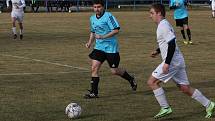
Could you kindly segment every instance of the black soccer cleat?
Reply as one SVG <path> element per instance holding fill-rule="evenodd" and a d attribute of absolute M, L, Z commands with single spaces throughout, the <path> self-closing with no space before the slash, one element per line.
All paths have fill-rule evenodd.
<path fill-rule="evenodd" d="M 135 77 L 132 78 L 134 79 L 130 81 L 131 87 L 133 91 L 136 91 L 137 89 L 137 84 L 135 78 Z"/>
<path fill-rule="evenodd" d="M 23 35 L 21 33 L 20 35 L 20 40 L 24 39 L 23 38 Z"/>
<path fill-rule="evenodd" d="M 16 39 L 17 38 L 17 34 L 14 34 L 13 37 L 13 39 Z"/>
<path fill-rule="evenodd" d="M 93 91 L 87 90 L 90 92 L 84 95 L 85 100 L 86 99 L 99 98 L 98 96 L 99 95 L 92 92 Z"/>

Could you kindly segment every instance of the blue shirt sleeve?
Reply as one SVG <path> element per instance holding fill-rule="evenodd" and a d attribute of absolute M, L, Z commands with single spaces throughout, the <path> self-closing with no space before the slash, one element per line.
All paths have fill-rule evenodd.
<path fill-rule="evenodd" d="M 111 30 L 118 29 L 120 28 L 119 24 L 116 19 L 115 17 L 110 14 L 108 18 L 108 26 L 109 26 Z"/>
<path fill-rule="evenodd" d="M 95 33 L 95 31 L 93 27 L 93 21 L 91 16 L 90 21 L 90 31 L 93 33 Z"/>

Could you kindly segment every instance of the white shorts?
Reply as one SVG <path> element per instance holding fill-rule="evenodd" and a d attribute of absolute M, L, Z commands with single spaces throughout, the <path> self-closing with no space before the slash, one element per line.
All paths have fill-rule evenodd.
<path fill-rule="evenodd" d="M 170 64 L 169 72 L 167 74 L 163 74 L 163 72 L 162 68 L 164 64 L 165 63 L 161 63 L 152 73 L 152 76 L 161 81 L 165 83 L 171 79 L 173 79 L 174 80 L 176 84 L 187 85 L 189 85 L 190 84 L 188 80 L 186 72 L 185 67 L 181 66 L 171 66 Z"/>
<path fill-rule="evenodd" d="M 13 17 L 17 19 L 16 20 L 20 23 L 24 22 L 23 21 L 24 16 L 24 12 L 13 12 L 12 10 L 11 15 L 12 19 Z"/>

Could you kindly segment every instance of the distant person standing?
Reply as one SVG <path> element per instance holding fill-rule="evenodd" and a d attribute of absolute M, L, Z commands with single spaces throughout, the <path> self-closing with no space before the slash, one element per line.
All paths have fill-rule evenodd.
<path fill-rule="evenodd" d="M 23 8 L 27 5 L 25 5 L 25 1 L 24 0 L 8 0 L 6 1 L 7 7 L 8 8 L 10 7 L 9 2 L 10 1 L 11 1 L 12 5 L 12 10 L 11 14 L 12 22 L 12 28 L 13 38 L 16 39 L 17 37 L 16 26 L 16 22 L 17 20 L 19 25 L 20 31 L 20 39 L 23 39 L 23 22 L 24 12 Z"/>
<path fill-rule="evenodd" d="M 86 94 L 85 93 L 84 98 L 98 98 L 98 87 L 100 79 L 99 76 L 99 71 L 104 61 L 107 60 L 108 64 L 109 64 L 110 70 L 113 75 L 116 75 L 121 77 L 129 82 L 132 89 L 132 90 L 136 91 L 137 87 L 137 85 L 135 81 L 135 78 L 128 73 L 125 69 L 119 68 L 120 58 L 118 41 L 116 37 L 116 36 L 119 32 L 120 27 L 116 19 L 110 12 L 106 12 L 104 8 L 104 1 L 102 0 L 93 0 L 93 9 L 95 13 L 90 17 L 91 31 L 89 39 L 85 46 L 88 48 L 90 48 L 94 42 L 95 40 L 95 46 L 93 50 L 89 55 L 89 56 L 91 60 L 91 82 L 90 80 L 91 86 L 91 90 L 88 91 L 90 92 Z"/>
<path fill-rule="evenodd" d="M 211 2 L 212 15 L 212 18 L 215 18 L 215 0 L 210 0 Z"/>
<path fill-rule="evenodd" d="M 39 6 L 39 1 L 37 0 L 31 0 L 31 7 L 33 12 L 38 12 Z M 36 7 L 36 11 L 35 8 L 34 7 Z"/>
<path fill-rule="evenodd" d="M 178 27 L 178 25 L 181 29 L 181 33 L 183 37 L 184 41 L 183 40 L 184 44 L 188 45 L 186 44 L 193 44 L 193 42 L 191 40 L 191 31 L 189 26 L 188 25 L 188 11 L 186 7 L 187 3 L 185 0 L 170 0 L 170 9 L 173 9 L 174 11 L 174 18 L 176 22 L 176 26 Z M 185 31 L 186 31 L 188 38 L 188 40 L 187 40 L 185 35 Z"/>

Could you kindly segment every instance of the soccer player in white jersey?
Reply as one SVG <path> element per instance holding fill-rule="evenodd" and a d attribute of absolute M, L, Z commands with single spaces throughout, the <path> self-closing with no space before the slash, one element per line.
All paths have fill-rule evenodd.
<path fill-rule="evenodd" d="M 19 25 L 20 31 L 20 39 L 23 39 L 23 22 L 24 12 L 23 8 L 25 7 L 25 1 L 23 0 L 7 0 L 6 2 L 8 9 L 10 5 L 9 6 L 9 1 L 13 2 L 12 3 L 12 10 L 11 14 L 12 22 L 12 26 L 13 38 L 16 39 L 17 37 L 16 26 L 16 22 L 17 20 Z"/>
<path fill-rule="evenodd" d="M 121 77 L 129 82 L 132 89 L 132 90 L 136 91 L 137 87 L 137 85 L 134 77 L 129 74 L 126 70 L 118 67 L 120 63 L 120 58 L 118 41 L 116 37 L 116 36 L 119 32 L 120 27 L 116 19 L 110 12 L 106 12 L 104 8 L 104 1 L 102 0 L 93 0 L 93 9 L 95 13 L 90 17 L 91 31 L 89 39 L 85 47 L 90 48 L 94 42 L 95 40 L 95 45 L 93 50 L 89 55 L 89 56 L 91 60 L 91 89 L 88 93 L 84 95 L 84 98 L 98 98 L 98 87 L 100 79 L 99 76 L 99 71 L 104 61 L 107 60 L 108 63 L 112 74 L 116 75 Z"/>
<path fill-rule="evenodd" d="M 170 24 L 165 18 L 165 7 L 161 4 L 153 4 L 150 10 L 150 16 L 154 22 L 158 25 L 157 28 L 157 40 L 159 48 L 156 51 L 152 52 L 151 57 L 156 57 L 160 52 L 163 61 L 162 62 L 152 73 L 152 74 L 148 80 L 147 84 L 153 91 L 155 97 L 159 104 L 160 104 L 161 108 L 160 112 L 156 115 L 155 114 L 154 118 L 159 118 L 167 115 L 172 113 L 172 110 L 170 106 L 167 101 L 164 90 L 163 89 L 160 85 L 161 82 L 165 83 L 169 81 L 172 78 L 181 91 L 194 99 L 203 105 L 206 109 L 206 114 L 205 118 L 210 118 L 212 115 L 213 111 L 215 108 L 215 103 L 211 101 L 202 94 L 199 90 L 192 87 L 191 87 L 189 82 L 187 76 L 185 68 L 185 64 L 183 56 L 179 49 L 179 48 L 176 43 L 176 38 L 175 33 L 172 26 Z"/>
<path fill-rule="evenodd" d="M 212 14 L 212 18 L 215 18 L 215 0 L 210 0 L 211 2 Z"/>

